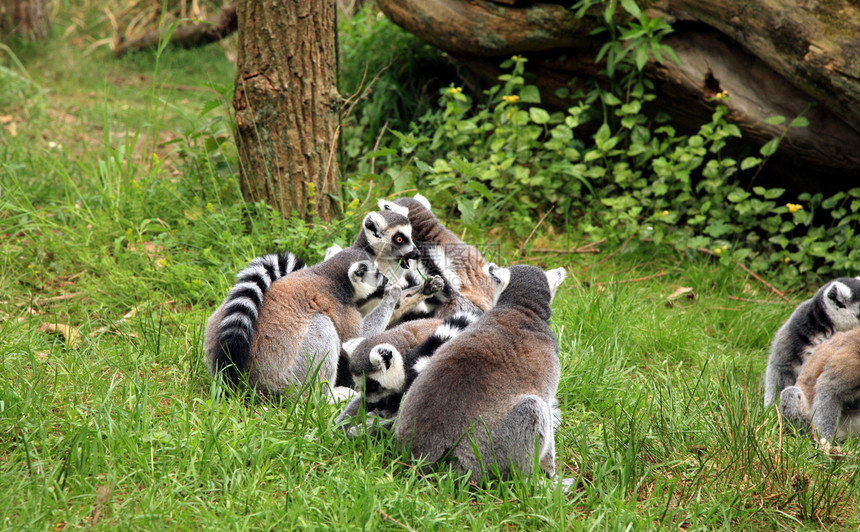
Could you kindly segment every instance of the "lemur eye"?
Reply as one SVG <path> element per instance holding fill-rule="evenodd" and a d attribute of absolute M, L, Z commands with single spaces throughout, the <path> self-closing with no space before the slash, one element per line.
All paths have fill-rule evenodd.
<path fill-rule="evenodd" d="M 373 393 L 377 392 L 379 388 L 379 383 L 376 381 L 370 380 L 365 383 L 365 389 L 366 393 Z"/>
<path fill-rule="evenodd" d="M 394 242 L 399 245 L 403 243 L 404 241 L 404 237 L 400 235 L 396 235 L 394 239 Z"/>

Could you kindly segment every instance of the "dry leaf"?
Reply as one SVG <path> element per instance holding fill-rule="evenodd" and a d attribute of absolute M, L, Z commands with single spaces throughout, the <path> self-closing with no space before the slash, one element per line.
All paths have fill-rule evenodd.
<path fill-rule="evenodd" d="M 17 136 L 18 132 L 17 128 L 17 124 L 15 122 L 11 122 L 5 126 L 5 129 L 10 136 Z"/>
<path fill-rule="evenodd" d="M 0 115 L 0 124 L 5 124 L 9 123 L 13 120 L 13 116 L 11 115 Z"/>
<path fill-rule="evenodd" d="M 163 246 L 148 241 L 141 244 L 146 253 L 153 261 L 155 268 L 158 269 L 162 268 L 166 263 L 165 259 L 160 254 L 163 250 Z M 128 245 L 129 250 L 135 252 L 139 251 L 139 248 L 133 244 Z"/>
<path fill-rule="evenodd" d="M 677 300 L 683 297 L 691 301 L 695 301 L 696 295 L 691 287 L 679 287 L 671 294 L 666 298 L 666 303 L 668 307 L 674 305 Z"/>
<path fill-rule="evenodd" d="M 82 335 L 74 328 L 66 324 L 54 323 L 45 323 L 40 326 L 38 330 L 44 332 L 59 334 L 64 337 L 67 347 L 78 348 L 82 341 Z"/>

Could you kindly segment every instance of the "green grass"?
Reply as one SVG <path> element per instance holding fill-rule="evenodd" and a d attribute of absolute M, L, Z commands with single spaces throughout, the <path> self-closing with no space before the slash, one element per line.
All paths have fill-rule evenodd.
<path fill-rule="evenodd" d="M 546 260 L 574 272 L 556 299 L 552 323 L 561 346 L 562 374 L 559 396 L 564 422 L 556 437 L 560 475 L 577 479 L 568 495 L 532 477 L 477 487 L 447 471 L 423 475 L 395 452 L 391 442 L 347 439 L 331 426 L 340 411 L 312 391 L 307 401 L 264 404 L 227 398 L 206 372 L 201 343 L 206 319 L 225 295 L 236 271 L 255 255 L 284 246 L 318 260 L 331 240 L 348 241 L 361 214 L 329 226 L 285 221 L 264 206 L 240 203 L 228 146 L 217 146 L 227 131 L 220 107 L 203 114 L 207 105 L 224 97 L 207 87 L 228 85 L 233 69 L 218 47 L 113 60 L 102 48 L 90 53 L 57 35 L 44 52 L 33 46 L 15 48 L 24 70 L 3 55 L 0 85 L 19 87 L 0 96 L 0 116 L 12 116 L 18 133 L 0 124 L 0 434 L 0 527 L 36 529 L 470 529 L 527 528 L 600 530 L 701 529 L 856 529 L 859 525 L 857 444 L 847 444 L 843 458 L 824 456 L 808 438 L 781 431 L 774 411 L 763 411 L 760 383 L 771 337 L 805 293 L 783 302 L 730 263 L 655 254 L 643 249 L 599 262 L 612 248 L 594 257 L 565 255 Z M 83 336 L 77 347 L 39 328 L 56 322 L 74 326 Z M 667 305 L 667 297 L 681 286 L 692 288 L 696 297 Z"/>

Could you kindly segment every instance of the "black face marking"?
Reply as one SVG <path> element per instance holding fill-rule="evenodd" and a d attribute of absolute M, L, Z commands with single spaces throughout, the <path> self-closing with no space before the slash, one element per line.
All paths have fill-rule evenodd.
<path fill-rule="evenodd" d="M 376 238 L 380 238 L 379 230 L 375 223 L 374 222 L 371 218 L 368 218 L 365 222 L 365 228 L 371 232 Z"/>
<path fill-rule="evenodd" d="M 836 306 L 841 309 L 846 307 L 838 298 L 838 289 L 834 286 L 828 294 L 828 298 L 835 302 Z"/>
<path fill-rule="evenodd" d="M 355 271 L 355 273 L 357 277 L 362 278 L 367 271 L 368 271 L 368 267 L 366 264 L 362 263 L 360 264 L 359 264 Z"/>
<path fill-rule="evenodd" d="M 386 369 L 390 369 L 391 365 L 391 362 L 393 355 L 392 351 L 388 349 L 384 348 L 378 348 L 377 350 L 378 354 L 382 357 L 383 362 L 385 365 Z"/>
<path fill-rule="evenodd" d="M 368 378 L 366 378 L 365 385 L 365 393 L 374 393 L 378 392 L 380 388 L 380 384 L 376 381 Z"/>

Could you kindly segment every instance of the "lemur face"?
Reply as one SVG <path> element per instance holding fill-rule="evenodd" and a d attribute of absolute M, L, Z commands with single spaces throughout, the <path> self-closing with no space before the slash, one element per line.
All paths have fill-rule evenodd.
<path fill-rule="evenodd" d="M 407 217 L 399 212 L 391 210 L 386 210 L 382 212 L 372 212 L 365 217 L 363 224 L 363 230 L 378 260 L 407 259 L 413 259 L 419 257 L 419 252 L 412 240 L 412 229 Z M 405 208 L 397 206 L 401 210 Z"/>
<path fill-rule="evenodd" d="M 825 290 L 823 300 L 826 312 L 833 324 L 834 330 L 839 331 L 848 330 L 860 326 L 860 278 L 844 278 L 833 281 Z"/>
<path fill-rule="evenodd" d="M 388 280 L 380 271 L 374 261 L 366 260 L 359 261 L 351 265 L 348 271 L 349 278 L 354 290 L 353 300 L 357 301 L 365 299 L 375 292 L 378 288 L 383 287 L 387 284 Z"/>
<path fill-rule="evenodd" d="M 377 403 L 396 393 L 402 393 L 405 387 L 406 375 L 402 354 L 393 345 L 385 343 L 376 345 L 369 348 L 364 344 L 365 338 L 357 338 L 344 343 L 343 348 L 350 360 L 350 367 L 354 381 L 363 393 L 367 403 Z"/>

